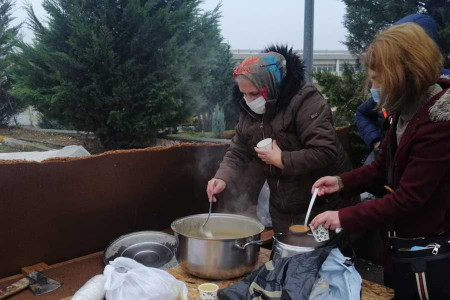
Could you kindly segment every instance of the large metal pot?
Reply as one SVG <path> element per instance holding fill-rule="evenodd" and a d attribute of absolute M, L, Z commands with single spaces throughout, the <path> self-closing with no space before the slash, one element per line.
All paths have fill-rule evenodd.
<path fill-rule="evenodd" d="M 323 242 L 319 243 L 315 241 L 313 236 L 306 234 L 299 236 L 293 234 L 287 233 L 275 233 L 273 236 L 273 244 L 272 248 L 271 259 L 275 260 L 279 258 L 290 257 L 303 253 L 312 251 L 325 244 Z"/>
<path fill-rule="evenodd" d="M 200 231 L 200 227 L 207 218 L 207 214 L 202 214 L 185 217 L 175 220 L 171 225 L 178 242 L 178 247 L 176 251 L 176 256 L 179 263 L 184 270 L 191 274 L 201 278 L 212 279 L 228 279 L 241 276 L 253 270 L 257 261 L 261 242 L 260 235 L 265 226 L 255 219 L 243 216 L 230 214 L 212 214 L 205 228 L 213 233 L 213 238 L 205 238 Z"/>

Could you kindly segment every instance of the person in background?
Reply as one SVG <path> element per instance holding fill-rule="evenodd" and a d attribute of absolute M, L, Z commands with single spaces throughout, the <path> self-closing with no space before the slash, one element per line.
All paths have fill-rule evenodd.
<path fill-rule="evenodd" d="M 387 112 L 376 109 L 376 107 L 380 100 L 379 93 L 379 87 L 373 84 L 370 89 L 371 93 L 371 97 L 361 104 L 356 110 L 355 118 L 357 127 L 361 137 L 365 143 L 372 151 L 365 162 L 366 165 L 374 161 L 379 150 L 383 139 L 384 138 L 385 128 L 383 128 L 384 122 L 387 116 Z M 398 25 L 410 22 L 414 23 L 422 27 L 433 41 L 437 44 L 439 44 L 439 40 L 436 23 L 433 18 L 427 15 L 419 14 L 411 14 L 395 22 L 394 25 Z M 444 68 L 441 75 L 446 76 L 450 76 L 450 70 Z"/>
<path fill-rule="evenodd" d="M 433 299 L 450 299 L 450 293 L 447 285 L 449 281 L 450 255 L 445 255 L 450 237 L 450 80 L 441 77 L 443 58 L 437 45 L 421 27 L 412 22 L 393 26 L 378 35 L 370 45 L 364 58 L 364 62 L 370 80 L 381 87 L 379 106 L 393 113 L 393 122 L 384 140 L 382 148 L 373 163 L 337 176 L 326 176 L 315 182 L 312 189 L 319 188 L 319 195 L 335 194 L 339 192 L 347 196 L 361 193 L 372 185 L 382 186 L 387 185 L 393 191 L 380 198 L 337 210 L 324 212 L 313 219 L 310 225 L 315 228 L 321 225 L 332 230 L 340 227 L 349 234 L 365 231 L 369 229 L 385 227 L 389 233 L 390 247 L 385 266 L 385 284 L 395 286 L 396 298 L 411 299 L 421 298 L 427 293 L 435 293 Z M 415 246 L 428 247 L 434 245 L 431 250 L 413 253 Z M 435 262 L 432 268 L 428 268 L 426 276 L 424 267 L 428 264 L 428 255 Z M 401 260 L 405 256 L 414 257 L 419 264 Z M 398 266 L 406 268 L 392 268 L 394 263 Z"/>
<path fill-rule="evenodd" d="M 250 161 L 256 160 L 261 166 L 270 189 L 269 210 L 275 232 L 287 232 L 290 225 L 303 224 L 310 198 L 309 189 L 317 179 L 328 173 L 337 174 L 351 169 L 351 163 L 337 136 L 333 123 L 331 110 L 323 97 L 315 87 L 304 80 L 304 66 L 299 57 L 290 48 L 283 46 L 271 46 L 263 53 L 246 58 L 234 71 L 233 76 L 240 92 L 236 100 L 241 106 L 239 121 L 235 130 L 235 135 L 215 176 L 208 182 L 207 189 L 208 199 L 216 202 L 216 196 L 224 191 L 230 182 L 239 180 L 242 173 Z M 338 194 L 317 199 L 312 216 L 331 208 L 345 207 L 353 203 L 351 198 L 346 201 Z M 273 150 L 255 148 L 257 143 L 266 138 L 273 138 Z"/>

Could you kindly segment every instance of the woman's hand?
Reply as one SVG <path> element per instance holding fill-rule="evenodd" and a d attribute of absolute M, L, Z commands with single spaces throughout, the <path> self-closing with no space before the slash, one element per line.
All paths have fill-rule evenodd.
<path fill-rule="evenodd" d="M 278 146 L 275 140 L 274 140 L 272 144 L 273 149 L 272 150 L 266 149 L 254 148 L 257 153 L 258 153 L 258 157 L 264 162 L 267 164 L 273 165 L 281 169 L 285 168 L 284 167 L 282 161 L 281 154 L 281 150 Z"/>
<path fill-rule="evenodd" d="M 334 230 L 337 228 L 341 228 L 341 225 L 338 211 L 327 211 L 325 212 L 320 214 L 315 217 L 310 224 L 313 228 L 318 228 L 319 225 L 324 224 L 324 227 L 330 230 Z"/>
<path fill-rule="evenodd" d="M 328 194 L 334 193 L 340 190 L 339 183 L 337 177 L 331 176 L 325 176 L 316 181 L 312 187 L 311 192 L 313 194 L 315 188 L 319 188 L 318 195 L 318 196 L 322 196 Z"/>
<path fill-rule="evenodd" d="M 221 179 L 218 179 L 214 178 L 210 180 L 207 185 L 207 193 L 209 201 L 216 202 L 217 200 L 215 196 L 214 195 L 221 193 L 226 187 L 226 182 Z"/>

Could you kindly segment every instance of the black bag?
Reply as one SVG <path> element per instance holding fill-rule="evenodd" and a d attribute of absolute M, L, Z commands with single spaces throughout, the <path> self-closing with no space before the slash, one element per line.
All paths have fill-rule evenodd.
<path fill-rule="evenodd" d="M 224 289 L 218 290 L 218 299 L 223 300 L 250 300 L 254 299 L 271 300 L 308 300 L 313 286 L 319 275 L 320 268 L 328 256 L 332 248 L 326 247 L 287 258 L 281 258 L 267 263 L 254 271 L 242 280 Z"/>
<path fill-rule="evenodd" d="M 393 275 L 392 282 L 395 293 L 395 299 L 419 299 L 423 300 L 432 299 L 450 299 L 450 234 L 449 233 L 427 238 L 409 239 L 404 239 L 392 237 L 390 239 L 392 254 L 392 259 Z M 411 248 L 415 246 L 420 247 L 415 252 Z"/>

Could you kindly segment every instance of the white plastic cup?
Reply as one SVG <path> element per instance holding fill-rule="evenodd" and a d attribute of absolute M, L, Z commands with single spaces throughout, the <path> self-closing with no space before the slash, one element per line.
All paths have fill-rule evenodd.
<path fill-rule="evenodd" d="M 198 287 L 200 298 L 203 300 L 217 300 L 217 291 L 218 293 L 219 286 L 213 283 L 205 283 L 198 286 Z"/>
<path fill-rule="evenodd" d="M 272 140 L 271 138 L 267 138 L 263 140 L 262 140 L 257 144 L 257 148 L 264 149 L 272 150 L 273 149 L 272 144 Z"/>
<path fill-rule="evenodd" d="M 329 239 L 329 230 L 324 227 L 323 224 L 322 224 L 317 227 L 318 228 L 312 228 L 311 226 L 311 230 L 316 241 L 317 242 L 321 242 L 328 241 Z"/>

